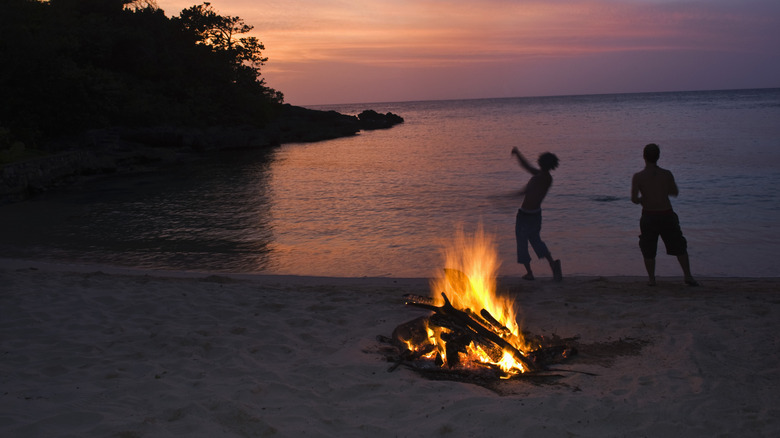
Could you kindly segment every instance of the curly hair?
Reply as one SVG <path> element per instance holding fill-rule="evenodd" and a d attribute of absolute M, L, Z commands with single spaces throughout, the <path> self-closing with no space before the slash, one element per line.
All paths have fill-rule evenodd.
<path fill-rule="evenodd" d="M 545 152 L 539 156 L 538 161 L 537 161 L 540 167 L 545 170 L 552 170 L 557 168 L 559 163 L 558 157 L 556 155 L 549 152 Z"/>

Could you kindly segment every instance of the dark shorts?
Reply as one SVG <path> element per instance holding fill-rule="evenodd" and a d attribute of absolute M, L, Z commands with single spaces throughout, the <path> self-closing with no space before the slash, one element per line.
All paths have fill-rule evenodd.
<path fill-rule="evenodd" d="M 540 233 L 542 222 L 542 215 L 541 211 L 528 213 L 519 208 L 516 218 L 516 224 L 515 228 L 517 247 L 517 259 L 518 263 L 525 264 L 530 263 L 531 259 L 528 249 L 529 243 L 540 259 L 549 255 L 550 251 L 544 242 L 540 239 Z"/>
<path fill-rule="evenodd" d="M 666 253 L 670 255 L 683 255 L 687 254 L 687 242 L 681 231 L 677 214 L 672 211 L 665 212 L 643 212 L 640 222 L 640 227 L 639 246 L 643 255 L 647 259 L 656 258 L 658 238 L 660 236 L 664 243 L 666 248 Z"/>

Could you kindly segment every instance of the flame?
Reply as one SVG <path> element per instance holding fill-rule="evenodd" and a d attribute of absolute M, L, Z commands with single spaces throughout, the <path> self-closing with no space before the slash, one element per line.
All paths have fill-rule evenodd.
<path fill-rule="evenodd" d="M 514 300 L 504 296 L 498 296 L 496 292 L 496 280 L 499 264 L 494 237 L 485 232 L 480 224 L 473 236 L 467 236 L 461 227 L 456 231 L 454 242 L 443 250 L 445 269 L 438 276 L 431 280 L 431 290 L 437 306 L 444 304 L 442 292 L 446 294 L 453 307 L 479 315 L 485 309 L 505 330 L 495 330 L 510 344 L 521 352 L 530 350 L 520 332 Z M 496 358 L 495 352 L 491 354 L 472 344 L 467 347 L 468 357 L 460 360 L 461 364 L 470 361 L 492 364 L 498 366 L 506 373 L 515 374 L 527 371 L 522 364 L 507 349 L 501 352 L 500 358 Z M 440 353 L 444 352 L 445 341 L 433 330 L 429 328 L 429 337 Z"/>

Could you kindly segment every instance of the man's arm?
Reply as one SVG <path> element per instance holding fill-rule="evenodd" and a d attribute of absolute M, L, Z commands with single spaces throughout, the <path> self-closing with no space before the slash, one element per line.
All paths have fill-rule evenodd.
<path fill-rule="evenodd" d="M 669 180 L 669 196 L 677 197 L 679 193 L 679 191 L 678 186 L 677 186 L 673 175 L 671 171 L 667 171 Z"/>
<path fill-rule="evenodd" d="M 531 174 L 536 175 L 540 173 L 540 170 L 532 166 L 522 155 L 519 151 L 517 147 L 514 147 L 511 152 L 512 154 L 516 156 L 521 166 Z"/>
<path fill-rule="evenodd" d="M 641 204 L 642 200 L 641 196 L 640 198 L 638 179 L 638 174 L 634 174 L 633 179 L 632 177 L 631 192 L 631 201 L 635 204 Z"/>

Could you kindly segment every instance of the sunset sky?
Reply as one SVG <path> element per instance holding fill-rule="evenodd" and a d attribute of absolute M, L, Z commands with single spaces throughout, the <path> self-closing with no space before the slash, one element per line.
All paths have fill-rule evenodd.
<path fill-rule="evenodd" d="M 238 16 L 255 29 L 251 32 L 265 45 L 268 61 L 262 69 L 267 85 L 284 93 L 286 102 L 298 105 L 499 97 L 780 87 L 780 0 L 481 0 L 211 0 L 212 7 L 221 15 Z M 202 2 L 192 0 L 156 0 L 168 16 L 177 16 L 182 9 Z"/>

